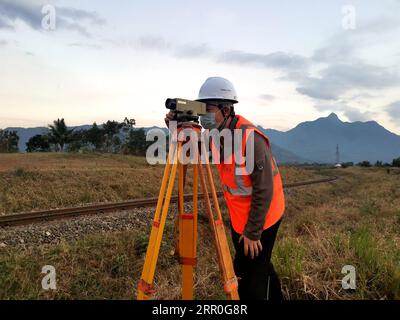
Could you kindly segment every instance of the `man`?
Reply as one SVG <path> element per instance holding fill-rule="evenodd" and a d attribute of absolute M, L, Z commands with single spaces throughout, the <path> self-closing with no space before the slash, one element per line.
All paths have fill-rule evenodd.
<path fill-rule="evenodd" d="M 233 148 L 230 148 L 231 154 L 226 158 L 222 158 L 226 147 L 221 140 L 220 156 L 221 160 L 217 165 L 231 221 L 231 227 L 232 239 L 236 252 L 233 262 L 239 285 L 238 290 L 240 299 L 265 299 L 278 301 L 283 299 L 279 279 L 271 262 L 271 256 L 276 236 L 284 211 L 285 205 L 281 177 L 271 151 L 269 139 L 250 122 L 240 115 L 235 115 L 234 104 L 238 102 L 236 92 L 231 82 L 221 77 L 212 77 L 207 79 L 201 88 L 197 100 L 207 104 L 207 114 L 200 117 L 201 125 L 206 129 L 229 130 L 240 129 L 244 130 L 242 136 L 244 144 L 251 133 L 254 135 L 254 171 L 237 173 L 237 165 L 234 160 Z M 165 118 L 167 125 L 173 118 L 171 111 Z"/>

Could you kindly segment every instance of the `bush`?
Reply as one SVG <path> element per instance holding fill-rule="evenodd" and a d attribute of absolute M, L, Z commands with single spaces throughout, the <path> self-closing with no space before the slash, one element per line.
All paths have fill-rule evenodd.
<path fill-rule="evenodd" d="M 381 161 L 377 161 L 376 160 L 375 167 L 383 167 L 383 162 Z"/>
<path fill-rule="evenodd" d="M 0 129 L 0 153 L 8 153 L 17 152 L 19 151 L 18 146 L 19 137 L 17 133 L 17 131 L 12 131 L 4 130 Z"/>
<path fill-rule="evenodd" d="M 50 147 L 49 138 L 47 135 L 39 135 L 32 136 L 26 144 L 26 151 L 29 152 L 48 152 L 50 151 Z"/>
<path fill-rule="evenodd" d="M 393 167 L 400 167 L 400 156 L 399 158 L 393 159 L 392 164 Z"/>
<path fill-rule="evenodd" d="M 352 162 L 345 162 L 341 164 L 342 168 L 345 168 L 354 166 L 354 163 Z"/>
<path fill-rule="evenodd" d="M 371 167 L 371 163 L 368 161 L 361 161 L 363 162 L 359 162 L 357 165 L 361 167 Z"/>
<path fill-rule="evenodd" d="M 24 176 L 26 172 L 25 171 L 24 169 L 19 167 L 20 168 L 18 168 L 14 171 L 14 175 L 18 177 L 20 177 Z"/>

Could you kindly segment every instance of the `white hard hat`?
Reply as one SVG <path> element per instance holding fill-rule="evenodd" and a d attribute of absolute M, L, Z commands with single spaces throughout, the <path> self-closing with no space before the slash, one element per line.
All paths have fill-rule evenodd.
<path fill-rule="evenodd" d="M 238 103 L 236 91 L 232 83 L 228 80 L 224 78 L 220 77 L 209 77 L 204 83 L 200 89 L 197 101 L 216 100 L 226 100 L 234 103 Z"/>

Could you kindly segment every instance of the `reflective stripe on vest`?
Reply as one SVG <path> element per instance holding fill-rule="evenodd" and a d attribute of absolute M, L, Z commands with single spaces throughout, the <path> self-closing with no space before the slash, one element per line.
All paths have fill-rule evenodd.
<path fill-rule="evenodd" d="M 223 190 L 226 191 L 235 196 L 249 196 L 252 194 L 252 190 L 253 190 L 252 186 L 245 186 L 244 181 L 244 175 L 240 175 L 236 173 L 236 170 L 235 171 L 235 181 L 237 188 L 232 188 L 225 185 L 222 186 Z M 273 176 L 275 176 L 279 173 L 278 168 L 276 164 L 275 158 L 272 155 L 268 149 L 269 155 L 270 156 L 272 160 L 271 164 L 273 169 Z M 252 124 L 243 124 L 238 128 L 243 131 L 242 132 L 242 139 L 244 139 L 245 133 L 247 129 L 252 129 L 256 127 Z M 239 169 L 244 167 L 241 165 L 236 164 L 234 169 Z M 254 131 L 252 131 L 251 134 L 254 134 Z M 242 153 L 244 154 L 244 150 L 243 148 Z"/>
<path fill-rule="evenodd" d="M 269 148 L 268 153 L 269 151 L 269 156 L 271 160 L 271 163 L 273 171 L 273 176 L 276 176 L 279 172 L 276 162 L 276 161 L 272 154 L 270 145 L 268 145 Z M 244 132 L 245 134 L 246 129 L 253 128 L 251 129 L 256 129 L 256 127 L 252 124 L 243 124 L 238 128 L 243 130 L 242 133 L 242 139 L 244 136 Z"/>
<path fill-rule="evenodd" d="M 252 186 L 245 186 L 244 179 L 244 175 L 237 174 L 237 171 L 243 168 L 243 166 L 235 163 L 235 177 L 234 175 L 236 187 L 238 188 L 232 188 L 225 185 L 223 185 L 223 189 L 231 194 L 235 196 L 251 196 L 253 190 Z M 244 137 L 247 127 L 251 127 L 251 125 L 246 124 L 243 124 L 237 129 L 241 129 L 242 137 L 243 141 Z M 244 155 L 244 150 L 242 147 L 242 155 Z"/>
<path fill-rule="evenodd" d="M 246 187 L 244 183 L 244 177 L 245 176 L 236 174 L 236 169 L 235 172 L 235 181 L 237 188 L 231 188 L 225 185 L 222 186 L 224 191 L 226 191 L 235 196 L 249 196 L 252 194 L 252 190 L 253 190 L 252 186 Z M 242 166 L 236 164 L 235 169 L 240 168 L 242 168 Z"/>

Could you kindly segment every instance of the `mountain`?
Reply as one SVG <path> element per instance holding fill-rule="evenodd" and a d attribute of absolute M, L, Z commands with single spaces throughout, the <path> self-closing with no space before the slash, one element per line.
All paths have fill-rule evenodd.
<path fill-rule="evenodd" d="M 340 162 L 359 162 L 365 160 L 372 162 L 379 160 L 386 162 L 390 162 L 395 158 L 400 157 L 400 136 L 389 131 L 374 121 L 362 122 L 358 121 L 353 123 L 341 121 L 335 113 L 331 113 L 328 117 L 323 117 L 313 121 L 309 121 L 301 123 L 291 130 L 284 132 L 271 129 L 261 129 L 271 140 L 275 144 L 283 148 L 292 152 L 302 158 L 309 159 L 313 162 L 330 163 L 334 163 L 336 156 L 336 145 L 339 145 L 340 158 Z"/>

